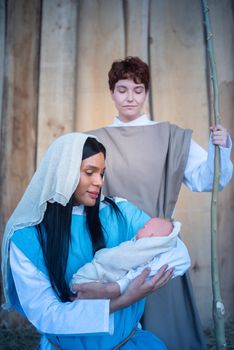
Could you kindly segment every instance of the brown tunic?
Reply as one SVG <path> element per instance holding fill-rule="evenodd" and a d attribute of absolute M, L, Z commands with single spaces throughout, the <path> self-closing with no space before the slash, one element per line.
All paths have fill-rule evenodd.
<path fill-rule="evenodd" d="M 110 127 L 89 131 L 90 135 L 94 133 L 107 149 L 107 155 L 104 194 L 112 196 L 117 196 L 126 198 L 152 216 L 171 217 L 178 197 L 188 156 L 191 138 L 191 130 L 182 129 L 169 123 L 165 122 L 153 125 L 124 127 Z M 164 341 L 170 350 L 201 350 L 206 348 L 204 341 L 200 323 L 188 274 L 175 278 L 162 288 L 151 295 L 148 299 L 144 316 L 144 328 L 152 331 Z"/>

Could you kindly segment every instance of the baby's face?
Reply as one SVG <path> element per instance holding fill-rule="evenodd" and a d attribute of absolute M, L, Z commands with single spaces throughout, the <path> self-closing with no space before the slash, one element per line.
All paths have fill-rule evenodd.
<path fill-rule="evenodd" d="M 173 227 L 172 223 L 168 220 L 160 218 L 152 218 L 147 222 L 143 228 L 139 230 L 136 237 L 137 239 L 147 237 L 158 237 L 167 236 L 172 232 L 173 228 Z"/>

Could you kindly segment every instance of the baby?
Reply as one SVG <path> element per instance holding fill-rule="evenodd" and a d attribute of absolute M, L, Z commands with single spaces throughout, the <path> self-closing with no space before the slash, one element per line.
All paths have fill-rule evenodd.
<path fill-rule="evenodd" d="M 167 236 L 171 233 L 173 229 L 173 225 L 171 221 L 161 218 L 152 218 L 145 224 L 143 228 L 139 230 L 136 236 L 136 239 L 147 237 L 158 237 Z"/>
<path fill-rule="evenodd" d="M 70 284 L 71 290 L 75 292 L 75 284 L 90 282 L 118 282 L 122 294 L 132 280 L 142 272 L 145 267 L 149 267 L 151 270 L 149 277 L 155 275 L 162 266 L 167 264 L 169 268 L 173 267 L 173 277 L 184 274 L 186 270 L 190 267 L 191 263 L 187 248 L 184 244 L 178 237 L 181 225 L 177 220 L 172 222 L 168 220 L 160 218 L 151 218 L 132 240 L 126 241 L 115 247 L 111 248 L 104 248 L 98 251 L 91 262 L 87 263 L 83 266 L 74 274 Z"/>

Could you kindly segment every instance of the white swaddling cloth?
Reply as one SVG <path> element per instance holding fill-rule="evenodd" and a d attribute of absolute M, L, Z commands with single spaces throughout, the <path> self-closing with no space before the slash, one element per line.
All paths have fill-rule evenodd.
<path fill-rule="evenodd" d="M 74 274 L 70 284 L 71 288 L 73 284 L 78 284 L 90 282 L 116 282 L 120 284 L 121 293 L 126 289 L 130 281 L 139 275 L 145 267 L 149 267 L 151 270 L 149 277 L 155 275 L 164 264 L 168 264 L 168 268 L 174 267 L 173 277 L 184 274 L 186 270 L 190 267 L 191 263 L 190 257 L 187 249 L 184 243 L 179 239 L 178 235 L 180 231 L 181 225 L 178 221 L 173 221 L 173 230 L 168 236 L 160 237 L 149 237 L 137 239 L 133 238 L 131 241 L 126 241 L 115 247 L 111 248 L 104 248 L 98 251 L 91 262 L 87 263 L 83 266 Z"/>

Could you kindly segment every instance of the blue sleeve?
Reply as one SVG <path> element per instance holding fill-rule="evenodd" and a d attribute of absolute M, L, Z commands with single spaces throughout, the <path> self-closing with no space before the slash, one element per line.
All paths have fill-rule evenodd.
<path fill-rule="evenodd" d="M 11 236 L 11 241 L 19 248 L 28 259 L 44 273 L 47 274 L 47 270 L 44 261 L 44 259 L 41 247 L 38 238 L 37 234 L 37 230 L 35 226 L 30 226 L 32 227 L 27 227 L 17 230 L 14 232 L 12 238 Z"/>

